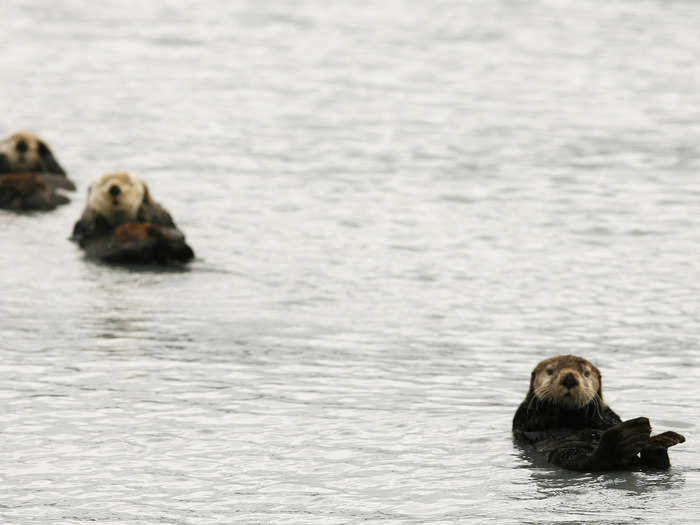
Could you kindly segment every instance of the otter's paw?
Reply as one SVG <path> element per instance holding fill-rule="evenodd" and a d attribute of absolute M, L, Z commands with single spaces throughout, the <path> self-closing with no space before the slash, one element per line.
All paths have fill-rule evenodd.
<path fill-rule="evenodd" d="M 670 447 L 685 441 L 685 437 L 673 431 L 669 431 L 651 437 L 647 445 L 641 451 L 641 458 L 644 465 L 656 468 L 665 469 L 670 467 L 670 462 L 667 449 Z"/>
<path fill-rule="evenodd" d="M 603 468 L 613 468 L 629 464 L 638 453 L 648 444 L 651 428 L 648 418 L 640 417 L 618 424 L 608 429 L 601 435 L 601 439 L 592 459 Z"/>
<path fill-rule="evenodd" d="M 668 448 L 677 444 L 685 442 L 685 437 L 682 435 L 672 431 L 668 431 L 663 433 L 652 436 L 649 441 L 649 445 L 660 446 L 664 448 Z"/>

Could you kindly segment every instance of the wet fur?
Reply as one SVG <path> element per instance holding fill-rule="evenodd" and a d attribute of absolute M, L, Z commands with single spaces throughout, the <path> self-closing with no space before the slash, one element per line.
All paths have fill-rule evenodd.
<path fill-rule="evenodd" d="M 89 257 L 109 262 L 126 263 L 164 263 L 172 261 L 186 262 L 192 259 L 194 254 L 191 248 L 186 244 L 184 235 L 176 226 L 170 214 L 159 204 L 152 199 L 147 186 L 140 180 L 125 173 L 107 174 L 92 185 L 88 191 L 88 203 L 80 219 L 76 222 L 71 239 L 77 242 Z M 110 193 L 111 186 L 116 186 L 121 189 L 116 196 Z"/>
<path fill-rule="evenodd" d="M 119 226 L 132 222 L 148 222 L 165 227 L 176 228 L 175 224 L 170 214 L 159 204 L 152 199 L 147 185 L 142 181 L 125 173 L 115 173 L 104 176 L 89 187 L 87 197 L 88 202 L 80 219 L 75 223 L 71 239 L 79 243 L 81 247 L 92 239 L 109 233 Z M 109 190 L 112 185 L 117 185 L 121 190 L 119 196 L 115 198 L 109 194 Z"/>
<path fill-rule="evenodd" d="M 29 172 L 52 173 L 56 175 L 66 176 L 66 172 L 57 161 L 50 148 L 40 137 L 28 132 L 18 132 L 0 141 L 0 174 L 7 173 L 20 173 Z"/>
<path fill-rule="evenodd" d="M 86 243 L 85 248 L 86 253 L 89 257 L 112 263 L 131 264 L 166 264 L 170 262 L 186 262 L 192 259 L 194 254 L 191 248 L 185 243 L 183 234 L 178 229 L 161 226 L 146 222 L 126 223 L 116 228 L 112 234 L 103 236 Z"/>
<path fill-rule="evenodd" d="M 636 418 L 624 422 L 603 400 L 601 375 L 597 368 L 583 358 L 568 355 L 549 358 L 539 363 L 532 372 L 528 394 L 517 410 L 513 420 L 514 438 L 520 442 L 533 446 L 539 452 L 545 455 L 550 462 L 569 469 L 586 471 L 626 469 L 643 465 L 666 469 L 670 464 L 666 448 L 685 441 L 682 435 L 670 431 L 650 438 L 651 427 L 647 418 Z M 564 388 L 562 384 L 569 373 L 578 384 L 569 389 Z"/>
<path fill-rule="evenodd" d="M 69 202 L 68 198 L 57 190 L 75 190 L 75 185 L 66 177 L 66 173 L 58 163 L 49 147 L 38 137 L 30 133 L 23 132 L 14 134 L 0 142 L 0 208 L 16 211 L 52 210 L 58 206 Z"/>

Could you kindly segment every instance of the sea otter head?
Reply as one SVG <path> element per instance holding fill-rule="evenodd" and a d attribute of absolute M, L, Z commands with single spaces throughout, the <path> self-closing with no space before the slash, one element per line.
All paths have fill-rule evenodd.
<path fill-rule="evenodd" d="M 46 143 L 37 136 L 27 132 L 20 132 L 10 136 L 0 142 L 0 173 L 43 172 L 48 172 L 65 176 L 65 171 L 58 163 Z"/>
<path fill-rule="evenodd" d="M 600 372 L 595 366 L 585 359 L 571 355 L 564 355 L 549 358 L 542 361 L 536 366 L 531 375 L 529 396 L 534 396 L 537 400 L 548 401 L 567 408 L 582 408 L 592 402 L 602 403 L 602 381 Z"/>
<path fill-rule="evenodd" d="M 111 225 L 115 226 L 129 222 L 136 221 L 138 217 L 139 208 L 144 204 L 150 203 L 150 197 L 146 184 L 140 180 L 126 173 L 113 173 L 105 175 L 90 186 L 88 192 L 88 206 L 106 219 Z"/>

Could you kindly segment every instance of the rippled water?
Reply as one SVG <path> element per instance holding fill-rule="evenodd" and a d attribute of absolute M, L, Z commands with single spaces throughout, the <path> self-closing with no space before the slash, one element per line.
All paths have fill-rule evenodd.
<path fill-rule="evenodd" d="M 73 0 L 50 6 L 45 1 L 6 0 L 0 6 L 0 135 L 27 128 L 45 137 L 80 188 L 71 204 L 51 214 L 23 216 L 0 213 L 1 364 L 0 389 L 0 521 L 7 523 L 457 523 L 630 523 L 695 522 L 700 511 L 697 420 L 700 373 L 700 178 L 700 3 L 678 1 L 546 1 L 226 2 L 120 2 L 107 6 Z M 602 369 L 607 400 L 625 418 L 648 415 L 656 429 L 682 431 L 688 442 L 673 449 L 669 472 L 578 474 L 536 464 L 511 441 L 510 419 L 526 391 L 530 369 L 539 359 L 562 352 L 585 355 Z M 106 172 L 125 169 L 142 176 L 186 233 L 199 258 L 187 271 L 147 271 L 109 267 L 86 261 L 66 237 L 82 210 L 87 183 Z"/>

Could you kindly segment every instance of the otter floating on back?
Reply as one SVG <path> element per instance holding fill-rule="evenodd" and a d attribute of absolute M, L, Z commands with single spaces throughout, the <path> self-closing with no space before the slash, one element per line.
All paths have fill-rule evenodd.
<path fill-rule="evenodd" d="M 532 372 L 528 394 L 517 410 L 513 422 L 514 435 L 517 440 L 532 445 L 552 463 L 573 470 L 592 471 L 628 469 L 640 466 L 666 468 L 670 466 L 667 449 L 686 440 L 682 435 L 670 431 L 650 437 L 651 429 L 648 418 L 640 417 L 622 422 L 619 416 L 604 403 L 602 392 L 602 378 L 598 369 L 585 359 L 570 355 L 552 357 L 539 363 Z"/>
<path fill-rule="evenodd" d="M 0 142 L 0 207 L 16 211 L 51 210 L 70 201 L 67 197 L 57 192 L 58 189 L 75 190 L 75 185 L 67 177 L 65 171 L 56 160 L 50 148 L 38 136 L 25 132 L 13 134 Z"/>
<path fill-rule="evenodd" d="M 195 256 L 192 249 L 186 244 L 184 234 L 178 229 L 169 213 L 159 204 L 151 198 L 146 184 L 137 178 L 125 173 L 107 174 L 91 185 L 88 191 L 88 202 L 80 219 L 76 222 L 71 239 L 77 242 L 89 257 L 115 263 L 154 263 L 187 262 Z"/>

